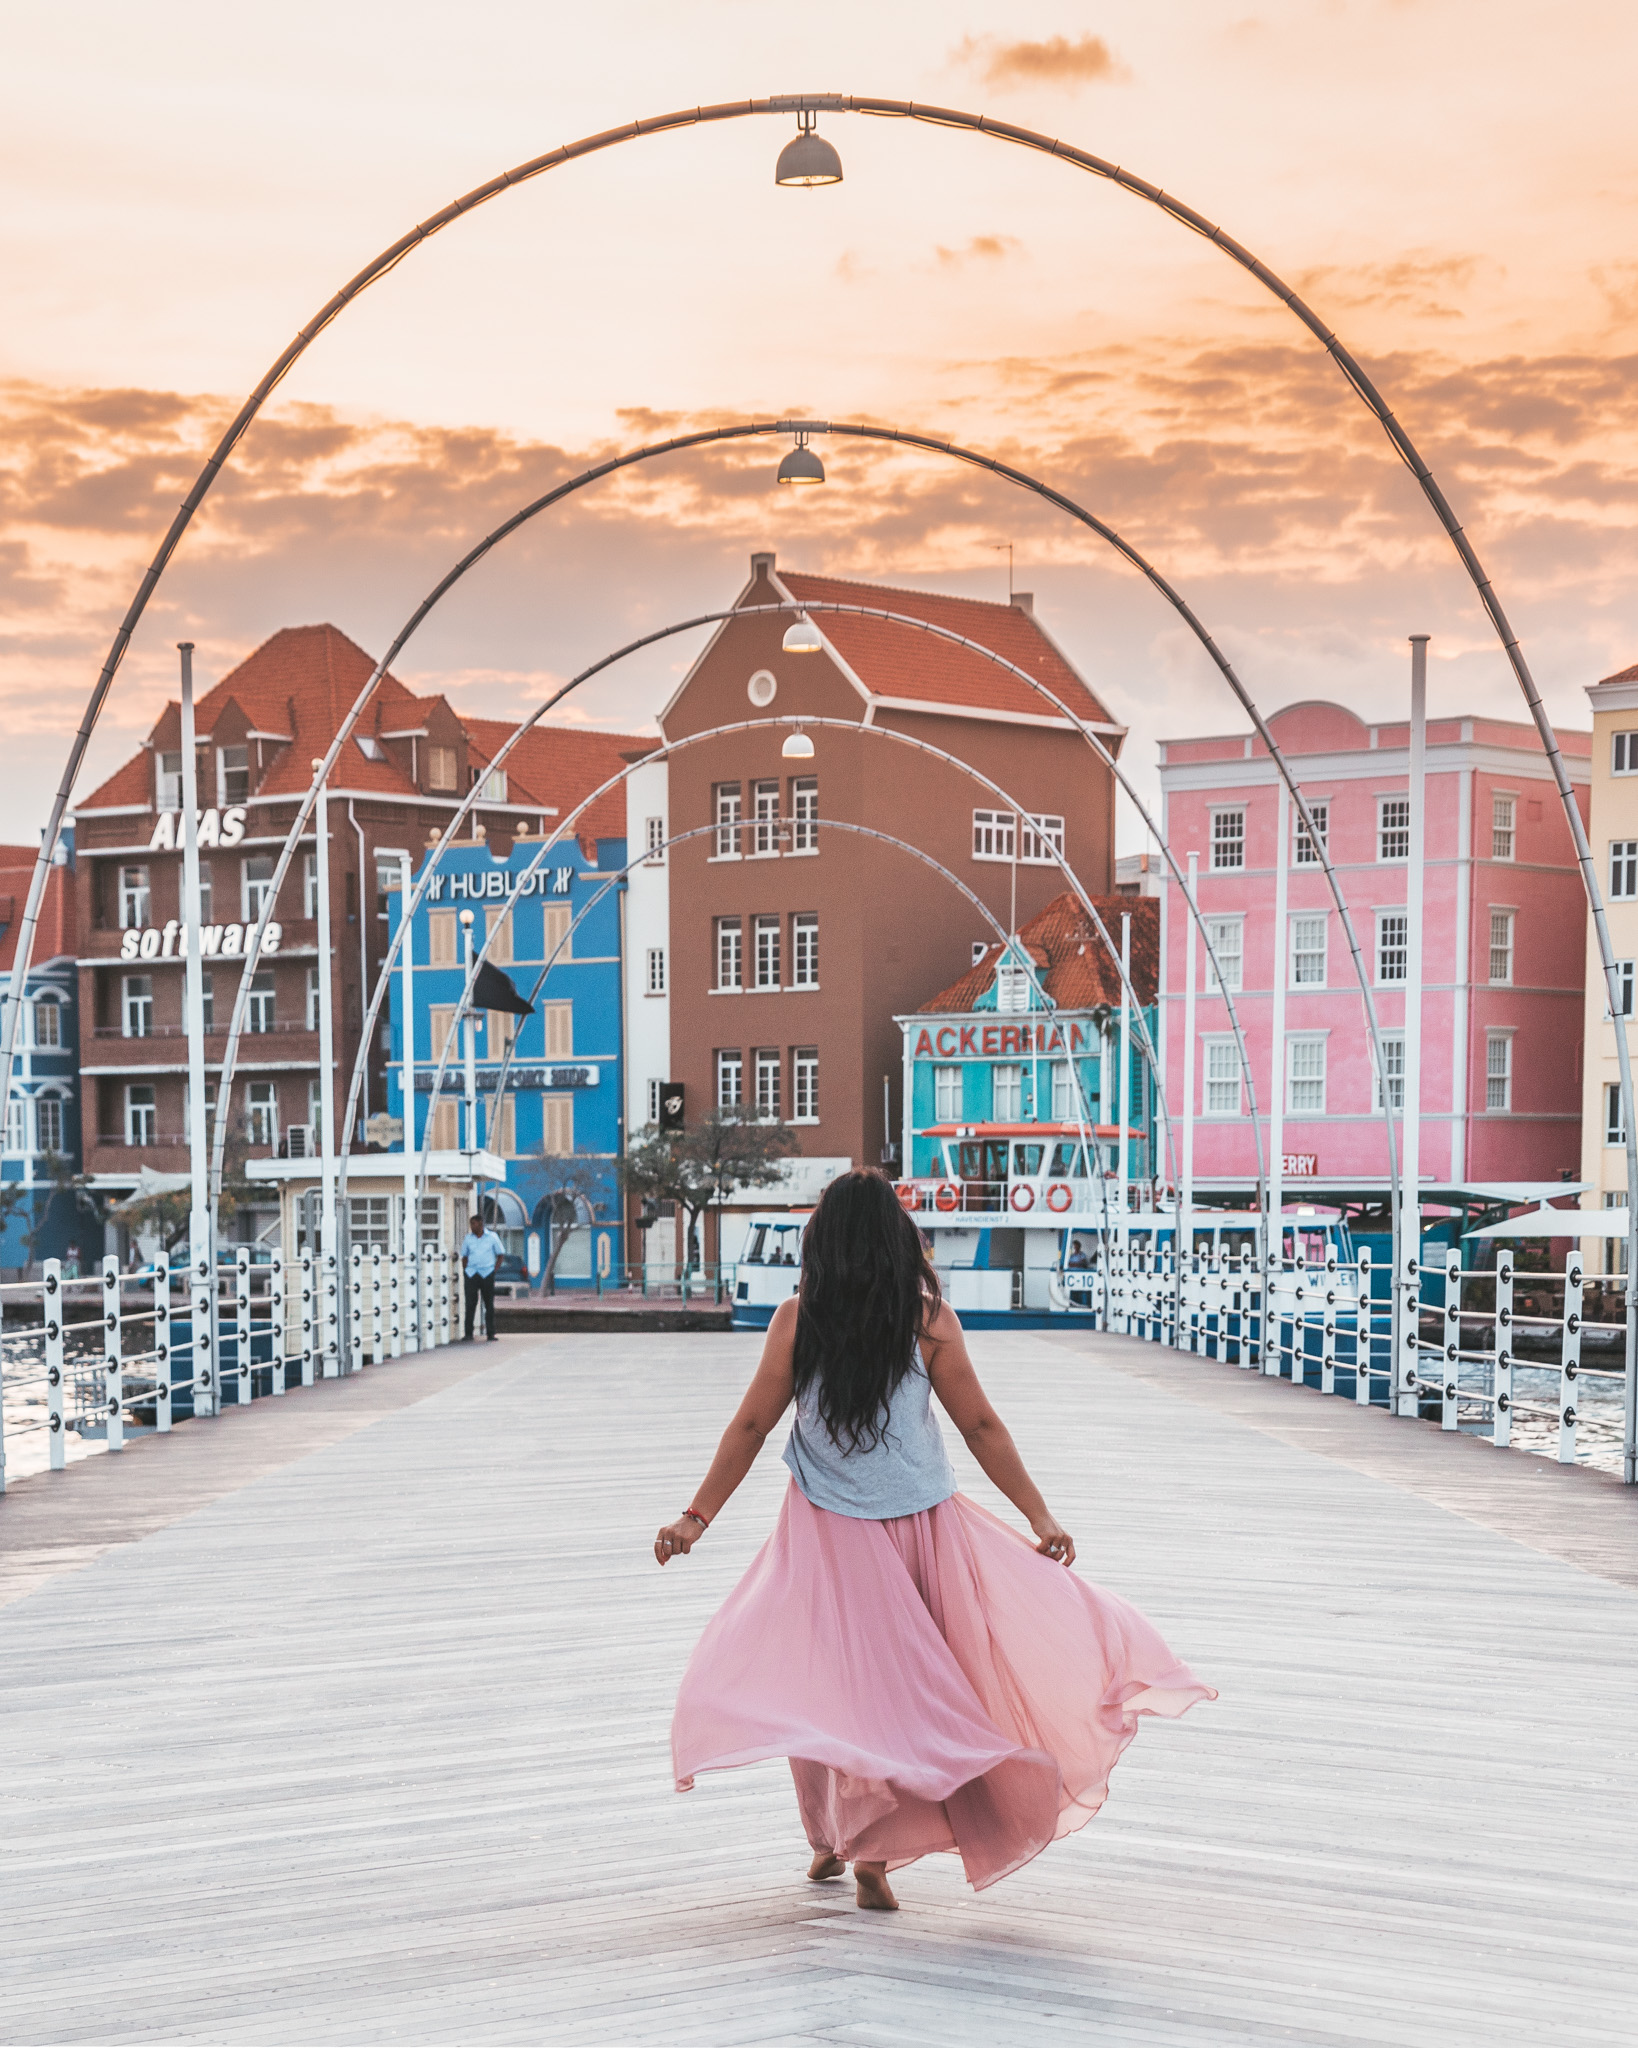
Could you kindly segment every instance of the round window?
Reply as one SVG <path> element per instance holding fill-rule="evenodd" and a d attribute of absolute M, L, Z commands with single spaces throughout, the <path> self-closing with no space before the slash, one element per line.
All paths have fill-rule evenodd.
<path fill-rule="evenodd" d="M 752 675 L 747 686 L 747 694 L 752 704 L 760 708 L 769 705 L 774 699 L 777 689 L 777 680 L 771 672 L 763 670 Z"/>

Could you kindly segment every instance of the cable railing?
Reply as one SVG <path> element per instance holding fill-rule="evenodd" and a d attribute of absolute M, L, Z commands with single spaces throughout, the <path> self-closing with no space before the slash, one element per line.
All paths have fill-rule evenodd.
<path fill-rule="evenodd" d="M 9 1480 L 64 1466 L 90 1451 L 121 1452 L 138 1434 L 168 1434 L 176 1424 L 216 1418 L 233 1408 L 454 1340 L 458 1276 L 455 1255 L 433 1244 L 405 1257 L 392 1248 L 352 1248 L 351 1297 L 344 1315 L 329 1263 L 306 1247 L 292 1260 L 243 1244 L 218 1260 L 213 1276 L 162 1256 L 129 1272 L 110 1254 L 94 1274 L 65 1273 L 62 1260 L 45 1260 L 39 1278 L 0 1284 L 0 1495 Z"/>
<path fill-rule="evenodd" d="M 1619 1470 L 1623 1431 L 1625 1317 L 1608 1300 L 1624 1282 L 1588 1281 L 1581 1256 L 1573 1251 L 1559 1270 L 1521 1270 L 1513 1251 L 1500 1246 L 1493 1269 L 1465 1270 L 1458 1250 L 1429 1245 L 1440 1257 L 1417 1274 L 1418 1290 L 1405 1298 L 1397 1346 L 1391 1269 L 1362 1246 L 1354 1259 L 1286 1257 L 1259 1267 L 1251 1251 L 1176 1257 L 1170 1248 L 1130 1247 L 1115 1232 L 1095 1242 L 1081 1264 L 1051 1273 L 1052 1305 L 1099 1329 L 1146 1339 L 1404 1416 L 1438 1421 L 1442 1429 L 1484 1436 L 1495 1445 Z"/>

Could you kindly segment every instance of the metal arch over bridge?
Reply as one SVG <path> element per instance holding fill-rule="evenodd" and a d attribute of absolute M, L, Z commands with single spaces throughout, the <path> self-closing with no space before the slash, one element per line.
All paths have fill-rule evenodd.
<path fill-rule="evenodd" d="M 116 634 L 72 743 L 36 863 L 20 928 L 0 1055 L 0 1097 L 9 1092 L 18 1020 L 48 868 L 81 762 L 134 629 L 191 519 L 262 405 L 309 346 L 359 295 L 433 235 L 492 198 L 551 170 L 625 142 L 703 124 L 758 115 L 797 113 L 808 126 L 819 112 L 858 113 L 959 129 L 1041 153 L 1114 184 L 1154 206 L 1216 247 L 1280 301 L 1327 351 L 1411 471 L 1454 548 L 1507 655 L 1554 774 L 1594 922 L 1612 1015 L 1621 1015 L 1619 974 L 1590 845 L 1550 721 L 1519 644 L 1489 578 L 1431 470 L 1366 373 L 1333 332 L 1268 266 L 1199 212 L 1123 167 L 1042 133 L 968 112 L 910 101 L 837 94 L 791 94 L 687 109 L 626 124 L 577 141 L 515 167 L 457 199 L 392 244 L 336 293 L 280 354 L 230 424 L 175 516 Z M 1638 1450 L 1633 1449 L 1638 1401 L 1638 1119 L 1635 1115 L 1630 1055 L 1625 1032 L 1615 1034 L 1628 1170 L 1627 1481 L 1638 1480 Z M 1406 1275 L 1414 1291 L 1414 1247 Z"/>

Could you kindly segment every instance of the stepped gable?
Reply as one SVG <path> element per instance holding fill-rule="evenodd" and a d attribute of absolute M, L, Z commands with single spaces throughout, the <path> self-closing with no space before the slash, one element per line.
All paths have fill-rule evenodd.
<path fill-rule="evenodd" d="M 644 736 L 585 727 L 542 723 L 530 729 L 508 756 L 503 769 L 508 779 L 508 803 L 557 811 L 558 819 L 545 819 L 548 831 L 600 784 L 621 773 L 633 757 L 648 754 L 659 741 Z M 594 858 L 598 838 L 624 838 L 626 831 L 625 785 L 618 785 L 601 796 L 578 823 L 577 835 L 589 858 Z M 516 728 L 512 720 L 467 717 L 463 720 L 474 765 L 480 774 Z"/>
<path fill-rule="evenodd" d="M 1054 706 L 1018 678 L 973 652 L 891 621 L 820 612 L 813 617 L 816 626 L 873 696 L 1038 717 L 1060 717 Z M 1109 713 L 1034 618 L 1022 605 L 1004 604 L 782 570 L 777 579 L 798 601 L 856 604 L 895 611 L 960 634 L 992 650 L 1042 682 L 1076 715 L 1096 724 L 1113 724 Z"/>
<path fill-rule="evenodd" d="M 1017 940 L 1027 951 L 1048 996 L 1061 1009 L 1088 1009 L 1102 1004 L 1117 1008 L 1122 998 L 1118 967 L 1077 896 L 1066 890 L 1020 929 Z M 1155 1000 L 1158 984 L 1160 905 L 1158 899 L 1119 895 L 1092 900 L 1118 946 L 1123 913 L 1131 916 L 1131 978 L 1140 1001 L 1146 1006 Z M 993 983 L 1002 948 L 997 942 L 954 984 L 920 1007 L 920 1014 L 968 1013 Z"/>

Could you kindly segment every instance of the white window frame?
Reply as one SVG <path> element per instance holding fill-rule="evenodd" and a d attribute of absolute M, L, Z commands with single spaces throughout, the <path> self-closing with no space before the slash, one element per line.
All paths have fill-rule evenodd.
<path fill-rule="evenodd" d="M 818 913 L 795 913 L 791 920 L 791 950 L 792 988 L 815 990 L 819 987 Z"/>
<path fill-rule="evenodd" d="M 272 879 L 276 864 L 273 855 L 258 854 L 245 857 L 241 865 L 241 916 L 245 923 L 259 922 L 271 894 Z M 252 868 L 266 868 L 266 874 L 252 876 Z"/>
<path fill-rule="evenodd" d="M 667 993 L 666 976 L 666 950 L 663 946 L 646 948 L 645 967 L 645 995 L 653 997 L 663 996 Z"/>
<path fill-rule="evenodd" d="M 279 1124 L 277 1083 L 271 1080 L 253 1080 L 246 1083 L 244 1096 L 247 1140 L 250 1145 L 265 1145 L 277 1150 L 280 1133 Z"/>
<path fill-rule="evenodd" d="M 992 1065 L 992 1120 L 996 1122 L 1017 1122 L 1023 1120 L 1024 1067 L 1020 1062 L 997 1062 Z M 1003 1106 L 1004 1093 L 1007 1106 Z"/>
<path fill-rule="evenodd" d="M 1052 814 L 1025 814 L 1019 838 L 1019 859 L 1021 864 L 1056 866 L 1063 859 L 1065 827 L 1064 817 Z"/>
<path fill-rule="evenodd" d="M 127 1038 L 145 1038 L 153 1035 L 154 1015 L 153 977 L 149 975 L 126 975 L 121 980 L 121 1035 Z"/>
<path fill-rule="evenodd" d="M 1220 993 L 1225 987 L 1230 994 L 1241 992 L 1244 985 L 1244 913 L 1226 916 L 1209 915 L 1204 919 L 1211 950 L 1206 955 L 1206 993 Z M 1216 955 L 1224 971 L 1224 982 L 1220 985 L 1211 954 Z"/>
<path fill-rule="evenodd" d="M 1288 988 L 1322 989 L 1327 987 L 1329 915 L 1323 911 L 1304 911 L 1291 914 L 1289 920 L 1288 951 Z M 1306 933 L 1310 938 L 1315 927 L 1318 932 L 1318 944 L 1301 945 L 1300 938 Z M 1302 963 L 1317 960 L 1317 972 L 1302 973 Z"/>
<path fill-rule="evenodd" d="M 1628 730 L 1616 732 L 1611 735 L 1611 775 L 1616 776 L 1638 774 L 1638 732 Z"/>
<path fill-rule="evenodd" d="M 819 1055 L 816 1048 L 809 1047 L 792 1050 L 792 1124 L 810 1125 L 819 1123 Z"/>
<path fill-rule="evenodd" d="M 1489 912 L 1488 983 L 1493 986 L 1512 986 L 1514 977 L 1516 910 L 1491 905 Z"/>
<path fill-rule="evenodd" d="M 963 1119 L 964 1083 L 964 1068 L 959 1064 L 941 1063 L 933 1068 L 934 1100 L 934 1122 L 938 1124 L 959 1123 Z"/>
<path fill-rule="evenodd" d="M 650 816 L 645 819 L 645 865 L 654 866 L 663 865 L 665 856 L 665 819 L 661 816 Z"/>
<path fill-rule="evenodd" d="M 1512 1051 L 1514 1032 L 1511 1028 L 1486 1030 L 1485 1109 L 1487 1113 L 1511 1113 Z"/>
<path fill-rule="evenodd" d="M 320 1003 L 320 976 L 317 966 L 309 966 L 306 972 L 306 982 L 304 998 L 304 1026 L 309 1032 L 316 1032 L 320 1025 L 319 1007 Z"/>
<path fill-rule="evenodd" d="M 501 804 L 508 802 L 508 778 L 506 769 L 492 767 L 484 771 L 479 791 L 479 801 Z"/>
<path fill-rule="evenodd" d="M 259 968 L 253 976 L 247 1000 L 245 1029 L 251 1034 L 261 1034 L 273 1031 L 276 1020 L 276 977 L 272 968 Z"/>
<path fill-rule="evenodd" d="M 34 999 L 29 1006 L 30 1042 L 34 1048 L 47 1051 L 60 1051 L 63 1043 L 62 1022 L 62 999 L 54 994 L 42 994 Z M 48 1014 L 50 1021 L 48 1026 L 46 1021 Z"/>
<path fill-rule="evenodd" d="M 1029 967 L 1014 959 L 1003 959 L 997 963 L 995 975 L 996 1011 L 1001 1014 L 1014 1014 L 1027 1013 L 1030 1008 L 1031 979 Z"/>
<path fill-rule="evenodd" d="M 665 1084 L 663 1080 L 651 1078 L 647 1084 L 647 1123 L 651 1126 L 658 1126 L 661 1114 L 661 1094 Z"/>
<path fill-rule="evenodd" d="M 1308 833 L 1307 827 L 1299 812 L 1293 818 L 1294 834 L 1292 866 L 1306 868 L 1323 866 L 1321 855 L 1328 850 L 1330 800 L 1310 800 L 1308 806 L 1318 832 L 1317 848 Z"/>
<path fill-rule="evenodd" d="M 139 1148 L 153 1144 L 157 1138 L 157 1092 L 152 1082 L 131 1082 L 126 1084 L 124 1092 L 125 1142 L 128 1147 Z"/>
<path fill-rule="evenodd" d="M 1622 1110 L 1619 1082 L 1604 1084 L 1604 1146 L 1625 1148 L 1625 1123 Z"/>
<path fill-rule="evenodd" d="M 1375 920 L 1374 981 L 1377 986 L 1404 988 L 1408 975 L 1408 911 L 1404 909 L 1378 910 Z M 1390 952 L 1397 955 L 1400 971 L 1396 974 L 1384 974 L 1384 963 Z M 1387 944 L 1389 926 L 1398 926 L 1397 945 Z"/>
<path fill-rule="evenodd" d="M 1388 794 L 1377 797 L 1377 860 L 1379 864 L 1403 864 L 1409 861 L 1410 799 L 1408 795 Z"/>
<path fill-rule="evenodd" d="M 1638 839 L 1609 842 L 1609 901 L 1638 900 Z"/>
<path fill-rule="evenodd" d="M 1247 810 L 1244 804 L 1228 806 L 1215 806 L 1210 809 L 1211 839 L 1210 872 L 1244 872 L 1246 866 Z"/>
<path fill-rule="evenodd" d="M 1326 1115 L 1327 1059 L 1327 1036 L 1319 1033 L 1293 1033 L 1287 1035 L 1285 1067 L 1286 1081 L 1286 1115 L 1294 1117 L 1312 1117 Z M 1300 1073 L 1301 1055 L 1312 1055 L 1317 1051 L 1317 1073 Z M 1317 1089 L 1317 1100 L 1306 1098 L 1299 1100 L 1299 1089 Z"/>
<path fill-rule="evenodd" d="M 1622 1015 L 1630 1018 L 1634 1013 L 1635 961 L 1630 959 L 1616 961 L 1619 987 L 1621 991 Z M 1604 1021 L 1611 1021 L 1611 1012 L 1606 998 L 1603 1008 Z"/>
<path fill-rule="evenodd" d="M 753 853 L 754 858 L 776 858 L 780 850 L 780 782 L 776 779 L 759 779 L 751 782 Z"/>
<path fill-rule="evenodd" d="M 1405 1096 L 1405 1036 L 1400 1032 L 1382 1032 L 1382 1047 L 1387 1073 L 1387 1101 L 1385 1105 L 1383 1073 L 1377 1069 L 1374 1045 L 1371 1050 L 1374 1081 L 1374 1107 L 1379 1114 L 1386 1106 L 1395 1115 L 1403 1112 Z"/>
<path fill-rule="evenodd" d="M 715 977 L 713 993 L 736 993 L 742 991 L 744 984 L 744 938 L 742 917 L 718 917 L 713 924 Z"/>
<path fill-rule="evenodd" d="M 778 1048 L 755 1048 L 753 1052 L 754 1102 L 757 1119 L 763 1121 L 779 1121 L 782 1107 L 782 1057 Z"/>
<path fill-rule="evenodd" d="M 973 860 L 978 861 L 1011 863 L 1016 856 L 1016 814 L 1006 811 L 975 808 L 973 812 Z"/>
<path fill-rule="evenodd" d="M 777 990 L 781 988 L 782 950 L 781 918 L 776 914 L 758 914 L 753 919 L 753 961 L 754 989 L 764 992 Z"/>
<path fill-rule="evenodd" d="M 1516 839 L 1518 798 L 1513 793 L 1492 792 L 1492 828 L 1491 859 L 1496 862 L 1513 863 L 1516 857 Z"/>
<path fill-rule="evenodd" d="M 55 1092 L 38 1095 L 34 1101 L 35 1151 L 42 1155 L 63 1155 L 65 1149 L 66 1125 L 66 1105 L 63 1097 Z M 55 1122 L 56 1128 L 54 1137 L 47 1134 L 46 1122 Z"/>
<path fill-rule="evenodd" d="M 1237 1043 L 1233 1036 L 1206 1036 L 1202 1037 L 1202 1116 L 1208 1118 L 1238 1118 L 1244 1114 L 1243 1075 Z"/>
<path fill-rule="evenodd" d="M 718 1109 L 741 1109 L 743 1105 L 744 1057 L 740 1048 L 717 1049 L 714 1058 L 715 1101 Z"/>
<path fill-rule="evenodd" d="M 1078 1113 L 1071 1062 L 1066 1059 L 1052 1062 L 1050 1074 L 1051 1119 L 1055 1122 L 1074 1121 Z"/>
<path fill-rule="evenodd" d="M 28 1137 L 27 1103 L 24 1097 L 13 1095 L 6 1105 L 4 1151 L 6 1156 L 22 1158 L 28 1151 Z"/>
<path fill-rule="evenodd" d="M 307 922 L 316 920 L 318 913 L 318 864 L 316 852 L 306 852 L 303 857 L 303 917 Z"/>
<path fill-rule="evenodd" d="M 119 929 L 145 929 L 151 922 L 151 872 L 147 864 L 127 864 L 118 869 Z"/>
<path fill-rule="evenodd" d="M 792 778 L 790 789 L 791 837 L 789 852 L 794 855 L 813 855 L 818 853 L 818 817 L 819 813 L 818 780 L 816 776 Z"/>
<path fill-rule="evenodd" d="M 156 809 L 162 812 L 180 811 L 182 807 L 182 751 L 178 750 L 155 753 L 155 777 Z M 174 761 L 176 765 L 174 770 L 167 765 Z"/>
<path fill-rule="evenodd" d="M 217 806 L 223 808 L 248 801 L 251 789 L 250 745 L 246 742 L 237 745 L 220 747 L 216 750 L 217 770 Z M 244 796 L 230 794 L 229 776 L 241 772 L 239 763 L 229 763 L 229 755 L 244 755 L 242 770 L 245 780 Z"/>
<path fill-rule="evenodd" d="M 742 856 L 743 804 L 742 784 L 737 782 L 715 784 L 713 788 L 713 819 L 716 827 L 712 859 L 717 860 L 739 860 Z"/>

